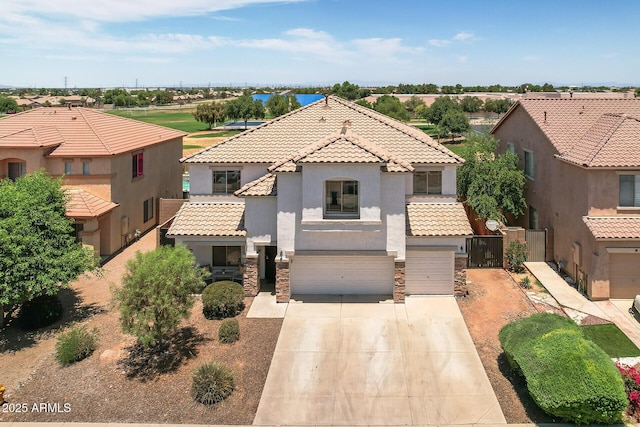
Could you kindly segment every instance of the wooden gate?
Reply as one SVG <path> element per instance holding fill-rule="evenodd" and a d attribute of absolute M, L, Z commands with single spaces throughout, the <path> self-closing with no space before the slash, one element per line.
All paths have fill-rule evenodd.
<path fill-rule="evenodd" d="M 528 254 L 527 261 L 534 262 L 544 262 L 546 259 L 546 230 L 540 230 L 526 229 L 525 232 L 526 247 Z"/>
<path fill-rule="evenodd" d="M 468 268 L 503 268 L 503 241 L 502 236 L 476 236 L 467 239 L 467 251 L 468 255 L 467 264 Z"/>

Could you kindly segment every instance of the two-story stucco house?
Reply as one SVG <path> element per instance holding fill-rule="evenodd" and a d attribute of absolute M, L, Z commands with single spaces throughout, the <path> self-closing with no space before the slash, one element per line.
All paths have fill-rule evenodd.
<path fill-rule="evenodd" d="M 293 294 L 379 294 L 393 296 L 396 301 L 403 301 L 405 294 L 453 294 L 454 270 L 466 268 L 465 240 L 472 232 L 463 208 L 456 200 L 456 170 L 463 161 L 419 130 L 355 104 L 330 96 L 182 159 L 189 167 L 191 181 L 190 202 L 183 205 L 168 231 L 168 236 L 190 247 L 201 264 L 210 265 L 215 278 L 242 279 L 247 295 L 255 295 L 265 282 L 274 281 L 278 301 L 288 301 Z"/>
<path fill-rule="evenodd" d="M 83 243 L 93 246 L 97 255 L 109 256 L 129 242 L 136 229 L 143 232 L 157 225 L 156 205 L 159 198 L 175 198 L 181 196 L 182 167 L 179 162 L 182 152 L 183 132 L 120 117 L 85 108 L 42 108 L 0 118 L 0 179 L 6 178 L 13 179 L 42 168 L 54 177 L 63 176 L 63 187 L 68 190 L 70 200 L 67 209 L 67 216 L 74 219 L 77 236 Z"/>
<path fill-rule="evenodd" d="M 527 178 L 526 189 L 527 211 L 521 220 L 521 225 L 528 228 L 553 229 L 554 258 L 564 270 L 583 286 L 591 299 L 630 298 L 640 293 L 640 149 L 640 99 L 524 99 L 515 104 L 491 132 L 500 140 L 500 151 L 511 150 L 519 155 Z"/>

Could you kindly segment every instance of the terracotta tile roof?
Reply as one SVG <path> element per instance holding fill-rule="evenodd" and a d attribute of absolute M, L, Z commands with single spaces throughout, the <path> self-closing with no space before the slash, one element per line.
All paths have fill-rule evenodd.
<path fill-rule="evenodd" d="M 277 196 L 277 184 L 276 175 L 269 173 L 261 177 L 248 183 L 234 193 L 237 197 L 256 196 Z"/>
<path fill-rule="evenodd" d="M 636 148 L 640 139 L 640 119 L 618 114 L 604 114 L 598 120 L 573 147 L 559 158 L 569 162 L 588 167 L 640 167 L 640 151 Z"/>
<path fill-rule="evenodd" d="M 242 237 L 246 236 L 246 231 L 244 225 L 244 211 L 245 207 L 244 203 L 185 203 L 181 207 L 168 231 L 167 236 L 235 236 Z"/>
<path fill-rule="evenodd" d="M 640 216 L 618 217 L 596 217 L 584 216 L 583 221 L 595 239 L 640 239 Z"/>
<path fill-rule="evenodd" d="M 583 137 L 588 130 L 605 114 L 619 114 L 640 117 L 640 99 L 599 99 L 595 98 L 587 99 L 582 98 L 564 99 L 545 99 L 520 99 L 490 132 L 494 133 L 516 109 L 522 109 L 528 114 L 555 147 L 559 154 L 564 154 L 575 146 Z"/>
<path fill-rule="evenodd" d="M 187 135 L 184 132 L 108 114 L 97 110 L 84 108 L 38 108 L 2 118 L 0 122 L 0 146 L 4 146 L 1 141 L 16 141 L 18 134 L 23 133 L 21 138 L 25 138 L 31 131 L 35 138 L 42 138 L 53 145 L 54 140 L 59 145 L 48 155 L 58 157 L 73 157 L 84 156 L 88 157 L 116 155 Z"/>
<path fill-rule="evenodd" d="M 296 154 L 272 165 L 269 170 L 273 172 L 294 172 L 296 163 L 378 163 L 382 164 L 393 163 L 390 171 L 404 172 L 413 170 L 411 164 L 390 154 L 387 150 L 359 136 L 350 129 L 344 128 L 341 131 L 306 147 Z"/>
<path fill-rule="evenodd" d="M 463 206 L 461 203 L 411 203 L 406 205 L 406 232 L 407 236 L 465 236 L 474 234 Z"/>
<path fill-rule="evenodd" d="M 40 126 L 26 129 L 22 129 L 10 134 L 0 135 L 0 147 L 5 148 L 41 148 L 57 146 L 64 143 L 64 139 L 56 127 L 52 126 Z"/>
<path fill-rule="evenodd" d="M 343 127 L 347 127 L 362 138 L 369 141 L 412 164 L 420 163 L 433 164 L 460 164 L 463 160 L 419 130 L 369 109 L 333 96 L 329 96 L 264 124 L 230 138 L 218 144 L 181 159 L 187 163 L 274 163 L 290 158 L 296 153 L 340 131 Z"/>
<path fill-rule="evenodd" d="M 66 189 L 67 194 L 71 197 L 66 207 L 66 216 L 73 218 L 94 218 L 104 214 L 119 206 L 119 204 L 105 200 L 88 192 L 83 189 Z"/>

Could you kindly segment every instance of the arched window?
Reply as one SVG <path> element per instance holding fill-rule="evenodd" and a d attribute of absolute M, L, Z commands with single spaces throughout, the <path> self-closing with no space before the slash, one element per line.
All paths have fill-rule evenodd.
<path fill-rule="evenodd" d="M 359 218 L 359 194 L 358 190 L 359 184 L 357 180 L 327 180 L 325 183 L 325 209 L 324 214 L 325 218 Z"/>

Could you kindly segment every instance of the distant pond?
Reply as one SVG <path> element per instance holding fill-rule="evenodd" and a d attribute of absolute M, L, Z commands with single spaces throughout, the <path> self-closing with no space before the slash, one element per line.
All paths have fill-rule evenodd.
<path fill-rule="evenodd" d="M 295 94 L 296 99 L 297 99 L 301 106 L 308 105 L 325 97 L 321 94 Z M 259 99 L 264 104 L 274 94 L 254 94 L 253 97 L 254 100 Z"/>

